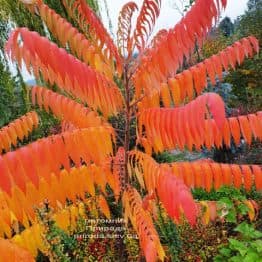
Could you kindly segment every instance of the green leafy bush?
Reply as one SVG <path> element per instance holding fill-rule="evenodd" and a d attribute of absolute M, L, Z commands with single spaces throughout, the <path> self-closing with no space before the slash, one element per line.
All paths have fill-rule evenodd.
<path fill-rule="evenodd" d="M 230 262 L 240 262 L 238 261 L 247 262 L 262 262 L 262 233 L 256 230 L 253 225 L 243 222 L 234 229 L 239 235 L 238 239 L 233 238 L 229 238 L 228 244 L 222 246 L 219 251 L 219 255 L 217 255 L 214 259 L 215 262 L 229 261 Z"/>

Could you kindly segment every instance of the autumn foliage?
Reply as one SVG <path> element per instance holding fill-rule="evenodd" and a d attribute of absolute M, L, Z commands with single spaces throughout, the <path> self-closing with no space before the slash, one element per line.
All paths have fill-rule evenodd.
<path fill-rule="evenodd" d="M 31 11 L 35 12 L 60 44 L 55 44 L 48 39 L 26 28 L 17 28 L 12 32 L 6 45 L 6 54 L 21 67 L 24 63 L 28 71 L 55 89 L 39 86 L 28 87 L 32 105 L 55 115 L 63 124 L 62 132 L 22 146 L 18 143 L 38 126 L 39 120 L 36 112 L 30 112 L 0 130 L 0 217 L 0 249 L 19 255 L 25 261 L 32 261 L 38 251 L 45 252 L 43 241 L 40 236 L 43 229 L 37 220 L 34 208 L 40 206 L 47 199 L 56 213 L 54 219 L 62 229 L 66 230 L 71 222 L 74 226 L 77 217 L 84 214 L 82 206 L 78 204 L 78 200 L 94 202 L 106 218 L 114 217 L 107 202 L 108 186 L 112 189 L 114 200 L 123 204 L 123 214 L 130 222 L 139 237 L 140 246 L 147 261 L 165 260 L 165 253 L 154 225 L 154 219 L 157 215 L 154 205 L 158 202 L 174 222 L 179 223 L 185 218 L 193 227 L 198 217 L 203 215 L 203 223 L 207 223 L 216 217 L 215 204 L 197 203 L 192 196 L 190 188 L 217 189 L 224 185 L 250 190 L 254 184 L 257 190 L 262 190 L 262 173 L 260 165 L 231 165 L 205 161 L 158 164 L 150 155 L 167 150 L 196 150 L 229 147 L 233 141 L 237 146 L 243 138 L 249 146 L 254 139 L 262 141 L 262 112 L 233 117 L 227 117 L 223 100 L 217 93 L 204 93 L 209 81 L 213 86 L 217 80 L 223 81 L 223 71 L 233 70 L 247 58 L 252 57 L 260 51 L 257 39 L 252 36 L 241 39 L 217 54 L 187 69 L 182 66 L 194 51 L 196 45 L 201 46 L 212 27 L 227 4 L 226 0 L 197 0 L 179 23 L 169 30 L 162 30 L 150 41 L 152 33 L 161 8 L 161 0 L 144 0 L 141 9 L 132 1 L 124 5 L 118 17 L 117 45 L 96 15 L 84 0 L 62 0 L 65 9 L 78 26 L 76 28 L 41 1 L 25 1 Z M 125 115 L 124 139 L 119 139 L 119 134 L 108 121 L 110 116 Z M 130 148 L 130 133 L 131 121 L 135 117 L 137 125 L 136 148 Z M 26 229 L 12 236 L 13 223 L 23 225 Z M 137 18 L 134 28 L 131 23 L 135 14 Z M 206 213 L 201 212 L 201 205 L 206 207 Z M 133 57 L 134 51 L 138 51 L 138 58 Z M 71 206 L 66 205 L 68 199 L 73 202 Z M 252 203 L 248 202 L 250 209 L 254 211 Z"/>

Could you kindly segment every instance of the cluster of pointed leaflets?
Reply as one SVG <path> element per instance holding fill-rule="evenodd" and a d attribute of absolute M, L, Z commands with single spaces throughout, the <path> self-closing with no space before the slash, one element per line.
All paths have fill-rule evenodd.
<path fill-rule="evenodd" d="M 164 258 L 165 253 L 161 244 L 159 238 L 158 234 L 154 227 L 152 219 L 149 213 L 144 210 L 142 204 L 142 200 L 140 195 L 135 188 L 128 187 L 124 192 L 122 199 L 125 211 L 125 218 L 130 220 L 139 237 L 140 245 L 144 253 L 145 257 L 147 261 L 156 261 L 158 257 L 162 262 Z"/>
<path fill-rule="evenodd" d="M 36 257 L 39 251 L 44 254 L 48 253 L 48 247 L 43 237 L 46 230 L 43 225 L 35 222 L 32 226 L 27 228 L 20 233 L 11 238 L 10 241 L 18 246 L 27 250 L 35 257 Z M 56 224 L 60 228 L 64 230 L 65 232 L 69 233 L 69 230 L 75 230 L 77 225 L 77 221 L 79 217 L 86 218 L 85 209 L 86 207 L 95 209 L 94 205 L 91 205 L 92 201 L 95 203 L 92 199 L 86 199 L 84 203 L 81 202 L 74 204 L 62 209 L 61 208 L 54 213 L 51 218 Z"/>
<path fill-rule="evenodd" d="M 18 142 L 18 140 L 23 141 L 32 131 L 38 127 L 39 121 L 38 116 L 36 112 L 33 111 L 26 114 L 10 123 L 6 126 L 1 128 L 0 131 L 0 152 L 1 154 L 3 150 L 7 152 L 11 149 L 12 146 L 16 147 Z"/>
<path fill-rule="evenodd" d="M 144 92 L 151 94 L 145 97 L 139 104 L 139 108 L 142 109 L 153 107 L 160 107 L 160 97 L 164 107 L 169 107 L 172 105 L 178 106 L 186 101 L 190 101 L 195 97 L 201 94 L 203 90 L 207 87 L 208 80 L 208 76 L 212 85 L 216 85 L 216 77 L 218 77 L 221 81 L 223 77 L 223 69 L 228 72 L 229 68 L 235 69 L 237 64 L 239 65 L 243 63 L 245 57 L 252 57 L 254 54 L 259 52 L 259 47 L 258 40 L 252 36 L 250 37 L 244 38 L 223 50 L 209 58 L 177 74 L 173 77 L 170 77 L 153 91 L 151 86 L 145 86 Z"/>
<path fill-rule="evenodd" d="M 237 145 L 241 143 L 241 138 L 244 138 L 247 144 L 250 145 L 253 138 L 262 141 L 262 112 L 259 112 L 243 116 L 224 118 L 222 116 L 218 123 L 218 119 L 206 117 L 205 107 L 205 103 L 201 103 L 202 98 L 209 96 L 206 94 L 199 97 L 188 104 L 187 105 L 175 108 L 152 108 L 142 111 L 139 116 L 139 129 L 140 139 L 147 152 L 151 153 L 151 146 L 155 152 L 161 152 L 167 149 L 171 149 L 178 148 L 182 150 L 186 148 L 191 151 L 194 149 L 199 150 L 203 147 L 210 149 L 214 146 L 221 149 L 223 145 L 229 148 L 232 141 Z M 215 98 L 219 98 L 219 96 L 209 93 Z"/>
<path fill-rule="evenodd" d="M 98 18 L 94 11 L 87 5 L 85 0 L 72 0 L 74 1 L 63 0 L 63 4 L 70 12 L 71 17 L 75 19 L 78 23 L 82 30 L 88 34 L 92 34 L 92 40 L 91 38 L 92 43 L 95 47 L 103 56 L 112 61 L 116 61 L 116 70 L 120 76 L 122 72 L 122 60 L 112 39 L 102 23 Z"/>
<path fill-rule="evenodd" d="M 74 204 L 79 199 L 85 199 L 85 194 L 87 193 L 95 199 L 96 197 L 95 185 L 106 195 L 106 191 L 105 189 L 109 179 L 108 178 L 109 174 L 105 174 L 102 168 L 93 164 L 86 166 L 82 166 L 79 168 L 72 168 L 68 171 L 65 169 L 57 173 L 51 173 L 49 178 L 40 178 L 38 185 L 36 186 L 30 181 L 26 183 L 24 192 L 19 186 L 12 186 L 12 195 L 9 195 L 4 192 L 0 191 L 0 207 L 1 205 L 0 214 L 0 237 L 5 235 L 10 238 L 12 230 L 12 221 L 15 220 L 17 221 L 27 228 L 31 223 L 35 223 L 37 220 L 35 212 L 35 208 L 41 205 L 45 199 L 48 199 L 49 205 L 55 210 L 62 206 L 66 206 L 66 200 L 70 199 Z M 97 199 L 98 205 L 103 213 L 109 218 L 110 214 L 106 203 L 101 194 Z"/>
<path fill-rule="evenodd" d="M 177 147 L 177 146 L 182 149 L 187 145 L 192 151 L 193 144 L 198 150 L 204 143 L 205 135 L 205 122 L 212 117 L 219 131 L 222 130 L 225 120 L 226 122 L 225 114 L 224 103 L 220 96 L 214 93 L 205 93 L 189 103 L 187 105 L 175 108 L 150 108 L 139 113 L 138 123 L 139 137 L 145 138 L 148 143 L 153 146 L 155 152 L 161 152 L 165 149 L 171 149 Z"/>
<path fill-rule="evenodd" d="M 126 54 L 129 58 L 132 55 L 134 38 L 129 34 L 131 34 L 132 24 L 132 18 L 134 14 L 134 12 L 138 10 L 136 3 L 132 2 L 127 2 L 122 8 L 119 14 L 118 21 L 117 41 L 118 49 L 119 53 L 124 57 Z"/>
<path fill-rule="evenodd" d="M 237 188 L 241 188 L 243 186 L 247 191 L 251 190 L 253 184 L 257 190 L 262 190 L 262 171 L 260 165 L 245 165 L 225 164 L 202 162 L 196 162 L 179 162 L 171 164 L 172 173 L 181 179 L 188 187 L 195 188 L 201 188 L 206 189 L 209 193 L 212 188 L 217 189 L 224 185 L 229 186 L 233 186 Z"/>
<path fill-rule="evenodd" d="M 20 148 L 15 151 L 6 154 L 0 157 L 0 171 L 2 179 L 0 181 L 0 185 L 1 189 L 10 195 L 13 186 L 16 185 L 24 192 L 26 191 L 26 182 L 31 181 L 38 188 L 40 178 L 44 178 L 46 181 L 50 181 L 52 172 L 58 173 L 61 168 L 62 167 L 69 171 L 71 164 L 71 160 L 76 166 L 80 166 L 83 162 L 87 164 L 91 162 L 102 165 L 106 158 L 113 154 L 112 142 L 111 141 L 112 131 L 102 127 L 92 127 L 85 129 L 77 129 L 70 132 L 65 132 L 62 134 L 47 137 Z"/>
<path fill-rule="evenodd" d="M 106 116 L 117 113 L 123 107 L 123 99 L 120 91 L 114 82 L 71 55 L 67 53 L 65 49 L 59 48 L 56 44 L 52 43 L 46 38 L 40 36 L 37 32 L 32 32 L 25 28 L 19 28 L 13 31 L 6 46 L 6 51 L 10 56 L 12 60 L 16 59 L 21 68 L 22 60 L 26 65 L 28 70 L 30 73 L 32 67 L 33 72 L 36 77 L 39 77 L 39 72 L 40 70 L 44 79 L 52 84 L 56 84 L 63 90 L 77 97 L 83 102 L 87 103 L 89 107 L 95 110 L 99 110 Z M 19 38 L 22 38 L 22 43 L 18 44 Z M 48 58 L 46 55 L 48 53 Z"/>
<path fill-rule="evenodd" d="M 104 121 L 96 112 L 91 110 L 79 103 L 62 95 L 56 93 L 43 87 L 35 86 L 31 90 L 31 96 L 32 104 L 35 105 L 37 104 L 40 108 L 54 115 L 60 119 L 68 122 L 79 128 L 98 127 L 103 125 L 106 127 L 110 128 L 109 124 L 104 123 Z"/>
<path fill-rule="evenodd" d="M 81 33 L 66 20 L 59 15 L 53 10 L 46 5 L 41 1 L 36 4 L 39 10 L 39 14 L 41 18 L 45 23 L 48 28 L 52 34 L 54 36 L 58 39 L 62 46 L 66 48 L 68 44 L 71 51 L 81 60 L 109 78 L 112 79 L 114 70 L 113 61 L 109 59 L 96 49 L 96 47 Z"/>
<path fill-rule="evenodd" d="M 184 55 L 187 59 L 189 55 L 194 49 L 196 41 L 200 47 L 203 41 L 212 27 L 212 22 L 218 18 L 222 6 L 224 9 L 226 5 L 226 1 L 222 0 L 197 0 L 193 6 L 175 27 L 169 30 L 167 34 L 158 41 L 158 44 L 152 48 L 148 49 L 146 53 L 143 57 L 138 69 L 133 77 L 135 85 L 136 97 L 139 97 L 144 89 L 158 89 L 160 84 L 165 81 L 167 77 L 175 75 L 179 67 L 183 65 Z M 202 13 L 206 15 L 198 15 Z"/>
<path fill-rule="evenodd" d="M 156 21 L 160 13 L 161 4 L 161 0 L 145 0 L 142 5 L 140 13 L 137 19 L 136 26 L 134 33 L 134 38 L 136 45 L 137 49 L 141 52 L 145 47 L 148 40 L 153 30 Z"/>
<path fill-rule="evenodd" d="M 175 222 L 179 222 L 182 213 L 192 225 L 196 222 L 196 218 L 198 214 L 197 208 L 189 190 L 189 188 L 201 188 L 206 189 L 209 193 L 212 188 L 217 190 L 222 186 L 233 186 L 240 189 L 243 186 L 246 190 L 250 190 L 254 184 L 257 190 L 262 190 L 262 173 L 261 166 L 257 165 L 235 165 L 214 163 L 209 161 L 183 162 L 177 162 L 169 164 L 159 164 L 150 156 L 139 151 L 130 151 L 129 158 L 129 173 L 135 175 L 141 187 L 146 190 L 151 194 L 156 192 L 168 213 L 174 220 Z"/>
<path fill-rule="evenodd" d="M 151 194 L 156 192 L 159 198 L 166 210 L 170 217 L 176 222 L 180 220 L 182 213 L 188 221 L 193 225 L 195 224 L 197 215 L 197 210 L 196 205 L 193 199 L 189 189 L 183 182 L 183 181 L 173 174 L 171 169 L 165 166 L 161 166 L 158 164 L 148 155 L 138 151 L 131 151 L 129 157 L 129 168 L 131 172 L 131 175 L 133 170 L 142 188 L 146 188 L 150 195 Z"/>

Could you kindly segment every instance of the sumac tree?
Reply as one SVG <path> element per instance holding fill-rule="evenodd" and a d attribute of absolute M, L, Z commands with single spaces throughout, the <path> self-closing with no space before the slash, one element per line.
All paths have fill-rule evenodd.
<path fill-rule="evenodd" d="M 244 186 L 248 191 L 254 184 L 258 190 L 262 188 L 261 166 L 219 164 L 206 161 L 159 164 L 151 157 L 152 153 L 175 149 L 200 150 L 204 147 L 208 149 L 225 146 L 229 147 L 232 138 L 237 145 L 242 137 L 250 145 L 253 139 L 262 139 L 262 112 L 242 116 L 226 118 L 223 99 L 217 94 L 204 92 L 209 80 L 214 85 L 217 79 L 222 80 L 223 70 L 234 69 L 247 57 L 253 57 L 259 50 L 258 40 L 252 36 L 241 39 L 217 54 L 183 71 L 184 63 L 197 46 L 201 46 L 211 27 L 227 4 L 227 0 L 197 0 L 179 23 L 169 30 L 162 30 L 150 41 L 154 25 L 160 13 L 161 0 L 144 0 L 141 9 L 132 1 L 124 5 L 119 15 L 117 39 L 116 44 L 100 20 L 84 0 L 62 0 L 64 8 L 72 20 L 79 25 L 77 29 L 40 0 L 24 0 L 30 11 L 35 12 L 60 44 L 59 46 L 27 28 L 17 28 L 11 34 L 6 46 L 6 53 L 21 66 L 25 64 L 28 71 L 57 88 L 55 92 L 42 86 L 35 86 L 30 89 L 32 104 L 52 113 L 64 123 L 62 133 L 41 139 L 9 152 L 15 147 L 18 139 L 23 139 L 37 123 L 35 112 L 14 122 L 0 131 L 0 148 L 4 149 L 0 158 L 0 234 L 9 238 L 15 243 L 28 249 L 34 257 L 38 249 L 44 252 L 44 246 L 40 238 L 43 230 L 37 222 L 33 207 L 48 199 L 50 207 L 58 211 L 54 219 L 63 229 L 81 213 L 81 207 L 59 210 L 69 202 L 87 198 L 94 199 L 107 219 L 112 215 L 106 200 L 109 195 L 108 185 L 112 190 L 117 205 L 123 206 L 123 216 L 130 221 L 138 236 L 141 248 L 147 261 L 164 260 L 165 253 L 152 219 L 156 214 L 155 204 L 160 203 L 174 222 L 178 223 L 185 217 L 193 227 L 201 210 L 191 195 L 190 188 L 217 189 L 223 185 L 239 187 Z M 123 114 L 125 121 L 124 130 L 114 130 L 107 120 L 110 116 Z M 130 126 L 133 119 L 137 122 L 136 148 L 130 148 Z M 12 238 L 12 226 L 15 221 L 27 228 Z M 14 248 L 8 240 L 1 240 L 0 247 Z M 122 147 L 115 147 L 120 136 L 117 132 L 123 132 Z M 136 11 L 138 15 L 134 27 L 130 24 Z M 134 51 L 138 51 L 138 56 L 134 58 Z"/>

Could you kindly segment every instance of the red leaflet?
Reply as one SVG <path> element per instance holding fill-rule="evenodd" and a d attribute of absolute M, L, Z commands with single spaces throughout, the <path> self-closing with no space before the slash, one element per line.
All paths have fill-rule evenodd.
<path fill-rule="evenodd" d="M 157 192 L 160 199 L 167 211 L 170 217 L 178 221 L 180 220 L 180 211 L 181 209 L 185 216 L 192 226 L 196 223 L 197 211 L 196 206 L 189 189 L 175 176 L 168 172 L 160 172 L 157 182 Z"/>
<path fill-rule="evenodd" d="M 132 2 L 127 2 L 122 8 L 119 14 L 118 21 L 117 41 L 118 49 L 122 56 L 123 56 L 127 53 L 128 58 L 132 53 L 134 46 L 134 40 L 132 35 L 131 37 L 131 28 L 132 24 L 131 23 L 134 12 L 138 10 L 136 3 Z"/>
<path fill-rule="evenodd" d="M 144 0 L 141 8 L 140 13 L 137 19 L 136 28 L 135 26 L 134 36 L 135 44 L 139 51 L 143 50 L 144 49 L 148 39 L 152 33 L 155 22 L 159 15 L 160 14 L 161 0 Z"/>

